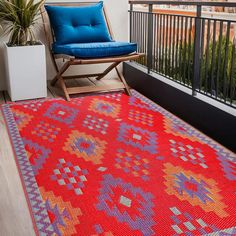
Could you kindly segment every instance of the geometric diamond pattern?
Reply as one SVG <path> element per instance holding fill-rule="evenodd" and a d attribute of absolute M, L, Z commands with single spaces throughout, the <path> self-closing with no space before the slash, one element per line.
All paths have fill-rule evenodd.
<path fill-rule="evenodd" d="M 72 98 L 74 99 L 70 101 L 70 103 L 76 106 L 80 106 L 82 103 L 84 99 L 83 97 L 80 97 L 76 98 Z"/>
<path fill-rule="evenodd" d="M 174 166 L 169 163 L 164 163 L 165 169 L 163 170 L 165 174 L 164 179 L 165 177 L 166 194 L 173 195 L 182 201 L 187 201 L 193 206 L 198 206 L 202 208 L 206 212 L 213 212 L 221 218 L 228 216 L 227 210 L 227 206 L 222 200 L 222 196 L 218 193 L 222 191 L 218 187 L 216 182 L 212 179 L 208 179 L 202 175 L 193 173 L 192 171 L 188 171 L 178 166 Z"/>
<path fill-rule="evenodd" d="M 83 158 L 85 161 L 89 161 L 94 163 L 95 164 L 101 164 L 102 162 L 104 151 L 105 153 L 106 142 L 99 139 L 90 135 L 86 135 L 85 133 L 81 133 L 75 130 L 76 131 L 72 131 L 67 139 L 67 141 L 64 146 L 63 149 L 65 151 L 75 155 L 79 158 Z"/>
<path fill-rule="evenodd" d="M 195 131 L 189 127 L 190 126 L 186 124 L 178 119 L 177 119 L 173 117 L 172 119 L 165 117 L 164 118 L 164 131 L 169 134 L 171 134 L 178 137 L 186 138 L 189 140 L 194 141 L 192 142 L 196 141 L 201 143 L 201 141 L 200 139 L 196 137 Z"/>
<path fill-rule="evenodd" d="M 206 203 L 207 201 L 212 202 L 213 202 L 209 195 L 211 194 L 207 187 L 208 187 L 207 184 L 206 185 L 204 181 L 199 181 L 197 180 L 193 177 L 192 176 L 189 178 L 185 175 L 183 173 L 180 173 L 176 174 L 176 182 L 175 180 L 176 186 L 176 190 L 177 190 L 179 194 L 181 194 L 185 191 L 188 196 L 192 198 L 197 197 L 201 202 Z"/>
<path fill-rule="evenodd" d="M 42 106 L 43 102 L 37 101 L 33 101 L 29 103 L 30 102 L 28 102 L 23 105 L 24 108 L 29 109 L 35 112 L 37 112 L 40 108 Z"/>
<path fill-rule="evenodd" d="M 32 133 L 36 135 L 44 140 L 46 140 L 52 143 L 56 138 L 58 134 L 61 129 L 60 128 L 55 126 L 55 125 L 50 124 L 43 121 L 40 121 L 33 130 Z"/>
<path fill-rule="evenodd" d="M 122 93 L 109 93 L 111 94 L 107 94 L 103 97 L 105 97 L 111 100 L 111 99 L 116 101 L 119 102 L 121 101 Z"/>
<path fill-rule="evenodd" d="M 111 231 L 104 231 L 101 225 L 100 224 L 96 224 L 92 227 L 94 228 L 96 234 L 92 234 L 95 236 L 101 235 L 108 236 L 114 236 Z"/>
<path fill-rule="evenodd" d="M 132 107 L 133 106 L 144 109 L 148 110 L 152 110 L 150 106 L 146 103 L 141 100 L 140 100 L 134 96 L 130 96 L 129 99 L 129 103 Z"/>
<path fill-rule="evenodd" d="M 131 146 L 138 148 L 143 151 L 147 151 L 152 154 L 156 154 L 157 152 L 157 136 L 155 132 L 151 132 L 147 130 L 135 127 L 136 126 L 125 124 L 127 123 L 122 123 L 120 126 L 118 138 L 117 140 Z"/>
<path fill-rule="evenodd" d="M 220 163 L 221 167 L 222 165 L 222 170 L 224 171 L 224 175 L 227 179 L 232 181 L 236 181 L 236 157 L 231 154 L 227 152 L 221 151 L 222 152 L 217 152 L 217 158 L 219 159 Z"/>
<path fill-rule="evenodd" d="M 149 168 L 149 163 L 148 159 L 144 158 L 142 158 L 138 155 L 134 155 L 129 152 L 125 152 L 124 150 L 120 149 L 119 148 L 117 155 L 117 156 L 115 159 L 116 162 L 115 167 L 122 170 L 126 173 L 130 173 L 134 176 L 136 177 L 140 177 L 145 181 L 149 180 L 148 174 L 149 175 L 150 174 L 148 170 Z"/>
<path fill-rule="evenodd" d="M 138 110 L 130 110 L 128 118 L 129 120 L 149 126 L 153 126 L 153 115 L 143 112 L 141 112 Z"/>
<path fill-rule="evenodd" d="M 58 184 L 62 186 L 66 186 L 68 190 L 73 190 L 76 195 L 80 195 L 83 194 L 82 189 L 83 187 L 84 189 L 84 182 L 87 181 L 86 176 L 88 173 L 89 172 L 85 169 L 81 170 L 79 166 L 73 166 L 71 162 L 67 162 L 63 159 L 59 159 L 59 163 L 57 164 L 57 168 L 53 170 L 53 174 L 51 176 L 51 180 L 57 181 Z"/>
<path fill-rule="evenodd" d="M 93 130 L 104 135 L 107 133 L 107 130 L 109 122 L 101 118 L 99 118 L 89 115 L 88 114 L 83 122 L 83 126 L 91 130 Z"/>
<path fill-rule="evenodd" d="M 54 193 L 52 191 L 46 192 L 44 188 L 40 187 L 40 192 L 43 198 L 49 216 L 51 220 L 54 231 L 57 235 L 69 235 L 76 234 L 76 230 L 75 226 L 79 224 L 80 223 L 78 219 L 82 214 L 81 210 L 78 208 L 73 208 L 70 202 L 66 202 L 60 197 L 56 197 Z"/>
<path fill-rule="evenodd" d="M 118 115 L 120 111 L 120 105 L 116 103 L 112 103 L 104 100 L 97 99 L 93 99 L 88 110 L 102 115 L 109 116 L 113 118 L 116 118 Z"/>
<path fill-rule="evenodd" d="M 121 178 L 114 178 L 112 175 L 108 174 L 103 176 L 102 187 L 101 185 L 100 193 L 96 207 L 100 211 L 104 211 L 108 215 L 114 217 L 119 222 L 124 222 L 129 225 L 132 230 L 140 230 L 143 235 L 153 235 L 153 231 L 152 228 L 155 224 L 152 218 L 154 214 L 153 209 L 153 205 L 152 201 L 153 197 L 151 193 L 145 192 L 140 188 L 135 188 L 132 184 L 124 182 Z"/>
<path fill-rule="evenodd" d="M 49 158 L 49 156 L 51 152 L 51 150 L 44 148 L 46 147 L 41 146 L 37 143 L 34 142 L 30 140 L 23 139 L 24 145 L 25 145 L 25 149 L 27 153 L 28 158 L 31 164 L 35 175 L 37 175 L 40 169 L 42 169 L 44 164 L 45 163 L 47 158 Z"/>
<path fill-rule="evenodd" d="M 72 123 L 77 116 L 79 112 L 77 109 L 70 107 L 66 106 L 62 104 L 57 103 L 53 103 L 48 109 L 44 115 L 45 116 L 49 118 L 63 123 L 68 125 Z"/>
<path fill-rule="evenodd" d="M 203 153 L 201 149 L 197 147 L 197 148 L 192 147 L 190 144 L 183 144 L 182 142 L 178 142 L 173 139 L 171 139 L 169 140 L 171 148 L 170 149 L 174 157 L 177 157 L 186 162 L 189 161 L 193 164 L 195 165 L 197 164 L 206 169 L 208 167 L 204 158 L 204 157 Z"/>
<path fill-rule="evenodd" d="M 15 121 L 17 124 L 19 130 L 21 130 L 26 127 L 29 122 L 30 122 L 33 117 L 33 116 L 30 115 L 24 112 L 16 110 L 17 109 L 12 109 L 12 110 L 14 117 Z"/>
<path fill-rule="evenodd" d="M 176 234 L 195 235 L 204 235 L 210 233 L 212 233 L 219 230 L 216 226 L 209 224 L 208 224 L 201 218 L 197 218 L 195 219 L 190 213 L 186 212 L 182 212 L 176 207 L 173 207 L 169 208 L 172 213 L 172 216 L 171 216 L 173 223 L 171 226 L 174 231 Z"/>

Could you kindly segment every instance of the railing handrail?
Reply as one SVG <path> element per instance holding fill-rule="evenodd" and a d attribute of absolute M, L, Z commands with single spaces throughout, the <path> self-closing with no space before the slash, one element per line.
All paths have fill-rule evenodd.
<path fill-rule="evenodd" d="M 236 1 L 234 2 L 223 2 L 213 1 L 209 2 L 195 1 L 174 1 L 158 0 L 154 1 L 136 0 L 129 0 L 129 4 L 141 4 L 164 5 L 183 5 L 200 6 L 208 6 L 225 7 L 236 7 Z"/>
<path fill-rule="evenodd" d="M 143 13 L 149 15 L 149 14 L 152 15 L 163 15 L 168 16 L 166 15 L 177 16 L 175 17 L 179 16 L 191 18 L 193 19 L 197 17 L 196 16 L 186 15 L 175 13 L 177 14 L 172 13 L 152 12 L 147 11 L 147 12 L 139 10 L 138 11 L 136 10 L 128 10 L 128 12 L 132 12 L 135 11 L 137 13 Z M 221 22 L 221 21 L 224 22 L 230 22 L 234 24 L 236 24 L 236 20 L 231 20 L 222 18 L 218 18 L 207 16 L 201 16 L 201 18 L 207 20 L 211 20 Z M 211 13 L 210 11 L 209 13 Z"/>

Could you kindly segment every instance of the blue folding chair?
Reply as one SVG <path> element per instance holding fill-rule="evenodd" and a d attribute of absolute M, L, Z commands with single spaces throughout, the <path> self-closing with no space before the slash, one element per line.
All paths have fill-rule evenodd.
<path fill-rule="evenodd" d="M 137 52 L 137 43 L 120 42 L 114 41 L 110 25 L 109 25 L 105 10 L 103 6 L 103 2 L 89 3 L 84 3 L 78 2 L 76 3 L 48 3 L 42 7 L 41 12 L 46 36 L 50 50 L 52 61 L 57 73 L 51 83 L 53 87 L 58 81 L 62 89 L 67 100 L 70 101 L 70 95 L 81 93 L 107 91 L 122 90 L 124 89 L 129 96 L 130 94 L 129 88 L 123 76 L 119 71 L 117 67 L 121 62 L 137 59 L 142 55 Z M 94 77 L 98 80 L 103 79 L 112 69 L 115 69 L 120 80 L 120 84 L 100 85 L 96 85 L 80 87 L 66 87 L 64 79 L 73 79 Z M 99 64 L 101 63 L 111 63 L 103 73 L 64 76 L 63 74 L 73 65 L 78 65 Z M 65 62 L 63 66 L 59 69 L 56 59 L 63 59 Z"/>

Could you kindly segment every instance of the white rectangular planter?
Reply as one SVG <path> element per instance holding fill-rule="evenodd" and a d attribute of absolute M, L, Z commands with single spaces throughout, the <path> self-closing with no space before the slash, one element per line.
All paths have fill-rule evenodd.
<path fill-rule="evenodd" d="M 29 99 L 42 98 L 47 96 L 46 71 L 45 47 L 43 44 L 30 46 L 26 46 L 8 47 L 5 43 L 5 60 L 7 76 L 7 89 L 12 101 L 24 100 Z"/>

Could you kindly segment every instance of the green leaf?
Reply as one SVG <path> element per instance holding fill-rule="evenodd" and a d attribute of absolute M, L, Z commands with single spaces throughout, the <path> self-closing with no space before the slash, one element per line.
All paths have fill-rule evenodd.
<path fill-rule="evenodd" d="M 35 0 L 0 0 L 0 24 L 5 26 L 5 33 L 10 34 L 9 44 L 17 45 L 22 46 L 20 45 L 25 45 L 28 43 L 33 44 L 33 41 L 35 41 L 35 35 L 34 37 L 33 27 L 36 23 L 37 17 L 39 14 L 40 7 L 44 4 L 44 0 L 42 0 L 35 2 Z"/>

